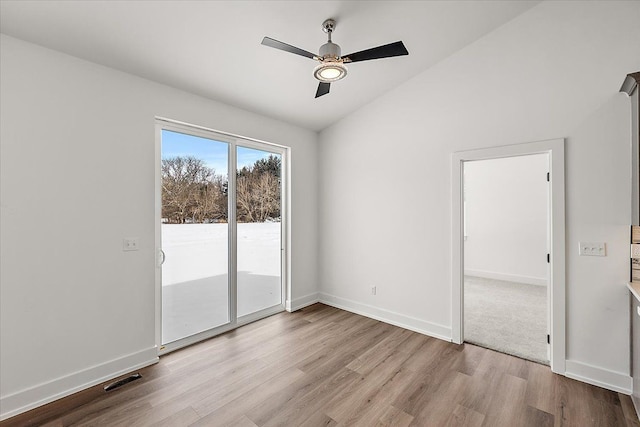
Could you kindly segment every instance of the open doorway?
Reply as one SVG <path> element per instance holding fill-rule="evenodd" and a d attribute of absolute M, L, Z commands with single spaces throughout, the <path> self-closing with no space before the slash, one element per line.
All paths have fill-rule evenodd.
<path fill-rule="evenodd" d="M 464 216 L 464 341 L 543 364 L 550 364 L 547 339 L 549 322 L 548 263 L 549 183 L 546 178 L 549 168 L 548 153 L 470 161 L 463 164 Z"/>
<path fill-rule="evenodd" d="M 549 217 L 548 226 L 548 254 L 542 254 L 543 259 L 548 258 L 548 288 L 547 292 L 549 341 L 548 359 L 552 371 L 563 375 L 566 369 L 565 324 L 566 311 L 565 278 L 565 230 L 564 191 L 564 139 L 555 139 L 543 141 L 485 148 L 452 153 L 452 256 L 451 260 L 452 270 L 452 342 L 461 344 L 466 340 L 464 300 L 465 286 L 464 282 L 465 276 L 464 169 L 466 163 L 477 161 L 543 154 L 548 156 L 549 188 L 548 206 Z"/>

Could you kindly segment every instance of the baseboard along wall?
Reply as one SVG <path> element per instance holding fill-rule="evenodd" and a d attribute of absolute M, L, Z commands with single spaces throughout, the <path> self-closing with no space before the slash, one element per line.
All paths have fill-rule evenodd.
<path fill-rule="evenodd" d="M 285 304 L 285 309 L 290 312 L 296 311 L 301 309 L 307 306 L 320 302 L 319 297 L 319 293 L 314 293 L 310 294 L 291 300 L 287 300 Z"/>
<path fill-rule="evenodd" d="M 130 372 L 158 362 L 157 347 L 155 346 L 104 363 L 0 398 L 0 421 L 46 404 Z M 451 328 L 369 305 L 321 292 L 306 295 L 286 302 L 287 311 L 295 311 L 316 303 L 321 303 L 400 327 L 450 342 L 452 335 Z M 567 359 L 565 376 L 593 385 L 630 395 L 632 391 L 632 376 Z"/>
<path fill-rule="evenodd" d="M 451 328 L 440 325 L 388 310 L 361 303 L 347 299 L 320 292 L 319 295 L 319 302 L 357 314 L 410 330 L 416 332 L 451 342 Z"/>
<path fill-rule="evenodd" d="M 566 360 L 566 370 L 564 375 L 570 378 L 620 393 L 631 395 L 633 387 L 632 383 L 633 379 L 630 375 L 618 372 L 608 370 L 598 367 L 571 360 Z"/>
<path fill-rule="evenodd" d="M 325 293 L 320 292 L 294 300 L 294 311 L 317 302 L 325 304 L 367 317 L 437 338 L 451 342 L 452 333 L 450 328 L 394 312 Z M 632 389 L 632 377 L 626 374 L 612 371 L 571 360 L 567 360 L 564 375 L 573 379 L 624 394 L 631 395 Z"/>
<path fill-rule="evenodd" d="M 135 370 L 157 363 L 159 359 L 157 347 L 153 346 L 149 348 L 73 373 L 52 380 L 9 395 L 0 397 L 0 421 L 4 420 L 27 411 L 112 379 Z"/>

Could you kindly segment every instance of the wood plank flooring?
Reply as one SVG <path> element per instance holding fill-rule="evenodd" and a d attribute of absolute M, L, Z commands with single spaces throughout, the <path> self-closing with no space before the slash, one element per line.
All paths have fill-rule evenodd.
<path fill-rule="evenodd" d="M 295 313 L 281 313 L 185 349 L 163 356 L 158 364 L 138 371 L 144 377 L 108 393 L 98 386 L 2 422 L 0 426 L 234 426 L 238 427 L 295 426 L 640 426 L 629 397 L 553 374 L 548 367 L 468 344 L 459 346 L 317 303 Z"/>

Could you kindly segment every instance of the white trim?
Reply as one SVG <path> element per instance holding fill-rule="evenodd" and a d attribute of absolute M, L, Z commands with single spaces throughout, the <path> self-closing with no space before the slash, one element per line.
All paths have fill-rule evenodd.
<path fill-rule="evenodd" d="M 162 345 L 159 350 L 160 356 L 189 346 L 201 342 L 250 323 L 284 311 L 283 303 L 240 317 L 236 320 L 193 335 L 188 336 L 182 339 Z"/>
<path fill-rule="evenodd" d="M 313 304 L 319 302 L 319 293 L 314 293 L 310 294 L 294 299 L 296 300 L 287 300 L 285 306 L 286 310 L 290 312 L 296 311 Z"/>
<path fill-rule="evenodd" d="M 236 324 L 236 328 L 265 318 L 285 311 L 284 304 L 277 304 L 273 306 L 263 309 L 262 310 L 238 317 Z"/>
<path fill-rule="evenodd" d="M 49 381 L 0 398 L 0 407 L 3 411 L 0 415 L 0 420 L 6 419 L 88 388 L 118 377 L 122 375 L 158 362 L 157 347 L 153 346 L 128 355 L 123 356 Z"/>
<path fill-rule="evenodd" d="M 601 368 L 571 360 L 566 360 L 566 369 L 565 376 L 577 380 L 614 391 L 629 395 L 632 393 L 632 377 L 626 374 Z"/>
<path fill-rule="evenodd" d="M 519 283 L 528 284 L 539 286 L 547 286 L 548 282 L 546 278 L 526 276 L 522 275 L 515 275 L 511 274 L 488 271 L 468 269 L 464 269 L 464 276 L 471 276 L 490 279 L 506 281 Z"/>
<path fill-rule="evenodd" d="M 445 326 L 429 322 L 399 313 L 366 304 L 320 292 L 319 294 L 319 302 L 357 314 L 429 336 L 451 342 L 451 329 Z"/>
<path fill-rule="evenodd" d="M 452 156 L 452 174 L 451 178 L 452 206 L 452 244 L 451 248 L 452 284 L 452 301 L 451 338 L 453 343 L 462 344 L 464 331 L 463 310 L 464 268 L 463 260 L 464 252 L 464 224 L 465 220 L 464 205 L 464 180 L 462 163 L 463 159 L 454 153 Z"/>
<path fill-rule="evenodd" d="M 550 234 L 551 258 L 549 279 L 551 343 L 550 354 L 551 371 L 561 374 L 565 372 L 566 343 L 565 328 L 565 236 L 564 167 L 564 138 L 544 141 L 487 148 L 452 153 L 452 173 L 451 177 L 452 189 L 452 251 L 451 255 L 452 277 L 452 342 L 462 343 L 464 339 L 463 323 L 463 259 L 464 255 L 463 248 L 463 162 L 468 161 L 500 158 L 548 153 L 551 179 L 550 186 Z"/>
<path fill-rule="evenodd" d="M 228 280 L 227 284 L 228 288 L 228 308 L 227 308 L 229 324 L 234 327 L 237 320 L 237 229 L 236 202 L 237 160 L 237 145 L 231 140 L 228 146 L 227 161 L 228 159 L 227 172 L 227 213 L 228 235 Z"/>
<path fill-rule="evenodd" d="M 282 180 L 281 213 L 283 222 L 281 227 L 282 235 L 281 239 L 282 249 L 282 264 L 281 269 L 283 290 L 282 295 L 283 302 L 285 302 L 284 306 L 286 311 L 286 302 L 291 300 L 292 296 L 292 273 L 291 252 L 292 245 L 291 238 L 292 236 L 290 219 L 292 214 L 291 191 L 291 148 L 286 148 L 282 154 L 282 172 L 281 176 Z"/>
<path fill-rule="evenodd" d="M 160 256 L 162 252 L 161 211 L 162 213 L 161 194 L 161 188 L 162 172 L 161 168 L 162 150 L 161 145 L 163 125 L 157 121 L 155 123 L 155 141 L 154 160 L 155 164 L 154 197 L 154 229 L 155 243 L 154 247 L 155 259 L 154 279 L 155 291 L 155 342 L 160 352 L 161 349 L 162 337 L 162 262 L 164 262 L 164 255 Z"/>
<path fill-rule="evenodd" d="M 156 121 L 164 122 L 173 127 L 181 127 L 186 130 L 190 130 L 190 133 L 200 130 L 205 132 L 205 134 L 215 133 L 227 138 L 218 140 L 224 141 L 228 141 L 228 138 L 235 139 L 241 139 L 250 142 L 255 142 L 261 145 L 264 144 L 275 148 L 286 149 L 290 147 L 266 141 L 235 134 L 214 129 L 167 118 L 156 116 Z M 272 152 L 276 153 L 279 151 L 274 151 Z"/>
<path fill-rule="evenodd" d="M 214 337 L 239 327 L 236 322 L 229 322 L 222 325 L 185 337 L 179 340 L 160 345 L 158 354 L 161 356 L 189 346 Z"/>

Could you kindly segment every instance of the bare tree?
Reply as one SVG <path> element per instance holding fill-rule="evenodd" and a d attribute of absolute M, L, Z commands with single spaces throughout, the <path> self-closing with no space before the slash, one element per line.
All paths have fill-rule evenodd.
<path fill-rule="evenodd" d="M 251 167 L 245 167 L 238 171 L 236 196 L 237 202 L 237 213 L 238 221 L 245 222 L 263 222 L 269 219 L 280 219 L 280 158 L 275 156 L 270 156 L 269 158 L 259 160 Z"/>
<path fill-rule="evenodd" d="M 189 219 L 193 222 L 203 222 L 208 219 L 226 219 L 226 194 L 224 194 L 224 182 L 223 177 L 216 175 L 214 170 L 206 166 L 203 160 L 190 156 L 185 157 L 173 157 L 162 160 L 162 216 L 171 222 L 184 223 Z"/>
<path fill-rule="evenodd" d="M 199 191 L 194 209 L 193 217 L 195 222 L 206 222 L 211 220 L 218 221 L 227 221 L 227 207 L 226 182 L 221 175 L 215 175 L 205 183 L 199 185 Z"/>
<path fill-rule="evenodd" d="M 214 170 L 206 165 L 203 160 L 191 156 L 162 159 L 162 217 L 173 223 L 223 221 L 228 220 L 227 203 L 227 178 L 216 174 Z M 271 156 L 258 160 L 253 166 L 243 168 L 237 172 L 236 190 L 237 216 L 239 222 L 260 222 L 280 218 L 281 161 L 279 156 Z"/>

